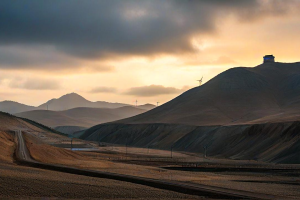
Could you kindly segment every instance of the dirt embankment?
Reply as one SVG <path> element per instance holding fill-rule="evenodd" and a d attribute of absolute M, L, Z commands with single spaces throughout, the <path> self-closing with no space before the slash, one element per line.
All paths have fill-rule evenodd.
<path fill-rule="evenodd" d="M 206 126 L 202 127 L 171 124 L 105 124 L 93 127 L 87 130 L 82 137 L 82 139 L 110 143 L 125 145 L 137 147 L 161 149 L 166 150 L 172 149 L 176 151 L 182 151 L 203 154 L 205 153 L 204 147 L 207 148 L 206 155 L 210 157 L 222 158 L 240 160 L 254 160 L 273 163 L 296 164 L 300 164 L 300 158 L 299 154 L 300 150 L 300 122 L 286 122 L 282 123 L 276 123 L 252 125 L 220 126 Z"/>
<path fill-rule="evenodd" d="M 36 160 L 44 163 L 55 164 L 60 164 L 65 165 L 82 168 L 109 168 L 109 167 L 114 164 L 108 161 L 102 162 L 98 160 L 94 160 L 84 156 L 79 153 L 61 148 L 60 148 L 45 144 L 36 138 L 28 134 L 25 134 L 25 138 L 27 147 L 32 157 Z"/>
<path fill-rule="evenodd" d="M 13 136 L 7 133 L 0 131 L 0 161 L 8 162 L 12 163 L 13 161 L 13 155 L 15 147 L 14 139 Z"/>

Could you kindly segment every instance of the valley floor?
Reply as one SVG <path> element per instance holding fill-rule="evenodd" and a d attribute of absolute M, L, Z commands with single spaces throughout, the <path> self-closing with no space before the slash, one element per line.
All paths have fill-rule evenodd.
<path fill-rule="evenodd" d="M 128 199 L 126 198 L 135 199 L 196 199 L 201 197 L 188 195 L 175 192 L 167 191 L 146 186 L 112 180 L 95 178 L 70 174 L 66 173 L 21 166 L 14 164 L 4 163 L 0 163 L 0 199 L 9 199 L 7 198 L 16 199 L 48 198 L 71 199 L 82 199 L 86 198 L 93 199 Z"/>
<path fill-rule="evenodd" d="M 44 143 L 38 143 L 37 138 L 32 134 L 26 134 L 27 142 L 30 152 L 34 159 L 42 162 L 54 164 L 62 164 L 74 167 L 83 168 L 136 176 L 164 180 L 179 181 L 196 184 L 198 183 L 207 185 L 259 193 L 296 198 L 300 196 L 300 165 L 277 165 L 254 161 L 240 161 L 221 159 L 205 158 L 192 154 L 187 154 L 180 152 L 173 152 L 161 150 L 116 146 L 109 146 L 99 147 L 94 143 L 90 143 L 83 141 L 82 145 L 86 144 L 87 146 L 94 147 L 97 151 L 71 151 L 64 149 L 51 146 Z M 50 141 L 52 137 L 44 138 L 44 142 Z M 81 141 L 73 142 L 79 146 Z M 66 146 L 71 143 L 63 141 Z"/>
<path fill-rule="evenodd" d="M 200 184 L 273 195 L 297 199 L 300 195 L 300 173 L 298 165 L 283 165 L 281 170 L 271 170 L 279 167 L 263 163 L 259 163 L 255 161 L 240 161 L 222 160 L 210 158 L 205 159 L 196 155 L 174 152 L 149 149 L 104 146 L 100 147 L 96 144 L 78 140 L 74 141 L 73 146 L 93 148 L 98 151 L 72 151 L 52 145 L 69 145 L 71 140 L 52 134 L 26 131 L 24 135 L 27 146 L 33 159 L 44 163 L 65 165 L 79 168 L 96 170 L 156 179 L 186 182 L 192 184 Z M 86 198 L 93 199 L 126 199 L 130 198 L 135 199 L 200 199 L 205 197 L 191 195 L 125 182 L 108 179 L 96 178 L 53 171 L 17 165 L 13 158 L 13 153 L 15 148 L 14 139 L 11 135 L 2 133 L 0 138 L 4 157 L 0 157 L 0 198 L 28 199 L 45 197 L 49 198 L 78 199 Z"/>

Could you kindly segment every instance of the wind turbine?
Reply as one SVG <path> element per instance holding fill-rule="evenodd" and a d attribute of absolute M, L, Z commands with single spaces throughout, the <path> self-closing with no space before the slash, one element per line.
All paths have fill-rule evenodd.
<path fill-rule="evenodd" d="M 157 102 L 157 108 L 159 103 L 160 102 Z"/>
<path fill-rule="evenodd" d="M 203 78 L 203 75 L 202 78 L 200 80 L 196 80 L 199 81 L 199 86 L 203 85 L 202 84 Z"/>

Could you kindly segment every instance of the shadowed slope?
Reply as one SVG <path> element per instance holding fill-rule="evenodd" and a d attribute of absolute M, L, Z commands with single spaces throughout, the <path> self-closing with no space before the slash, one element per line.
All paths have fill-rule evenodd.
<path fill-rule="evenodd" d="M 75 108 L 63 111 L 56 111 L 38 110 L 20 113 L 17 114 L 17 116 L 27 118 L 33 120 L 51 127 L 62 126 L 74 126 L 89 127 L 93 126 L 97 124 L 108 122 L 136 115 L 145 112 L 146 110 L 141 109 L 134 107 L 128 106 L 114 109 L 102 108 L 84 108 L 86 107 Z"/>
<path fill-rule="evenodd" d="M 126 106 L 126 104 L 116 103 L 112 103 L 101 101 L 94 102 L 90 101 L 75 93 L 71 93 L 63 96 L 57 99 L 53 99 L 39 106 L 38 109 L 42 109 L 46 110 L 47 109 L 47 105 L 50 110 L 59 111 L 70 109 L 78 107 L 85 107 L 104 108 L 116 108 L 124 106 Z"/>
<path fill-rule="evenodd" d="M 203 85 L 192 89 L 184 93 L 176 98 L 165 104 L 147 112 L 137 116 L 119 121 L 117 122 L 130 124 L 143 123 L 172 123 L 194 125 L 214 125 L 247 123 L 253 120 L 283 112 L 291 112 L 295 107 L 298 108 L 300 104 L 300 83 L 297 78 L 300 77 L 300 63 L 287 64 L 283 63 L 269 63 L 260 65 L 254 68 L 246 68 L 242 67 L 230 69 L 220 74 Z"/>
<path fill-rule="evenodd" d="M 0 111 L 14 114 L 15 113 L 24 112 L 32 110 L 33 110 L 37 109 L 33 106 L 29 106 L 24 104 L 17 103 L 19 102 L 9 101 L 3 101 L 1 102 L 0 103 Z"/>
<path fill-rule="evenodd" d="M 208 155 L 221 158 L 262 160 L 267 162 L 282 163 L 300 163 L 300 137 L 299 133 L 300 127 L 299 122 L 292 122 L 300 119 L 300 82 L 298 78 L 300 74 L 300 63 L 266 63 L 253 68 L 246 68 L 242 67 L 230 69 L 220 74 L 202 86 L 194 88 L 163 105 L 140 115 L 110 123 L 95 126 L 85 131 L 81 138 L 88 140 L 92 140 L 110 143 L 125 144 L 127 140 L 129 145 L 143 147 L 149 147 L 161 149 L 170 149 L 200 153 L 204 153 L 204 147 L 208 147 Z"/>

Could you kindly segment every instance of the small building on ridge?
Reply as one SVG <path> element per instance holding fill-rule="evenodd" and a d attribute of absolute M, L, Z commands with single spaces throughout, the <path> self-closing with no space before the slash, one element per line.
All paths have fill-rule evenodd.
<path fill-rule="evenodd" d="M 263 57 L 264 61 L 264 63 L 273 62 L 275 62 L 275 57 L 272 55 L 267 55 Z"/>

